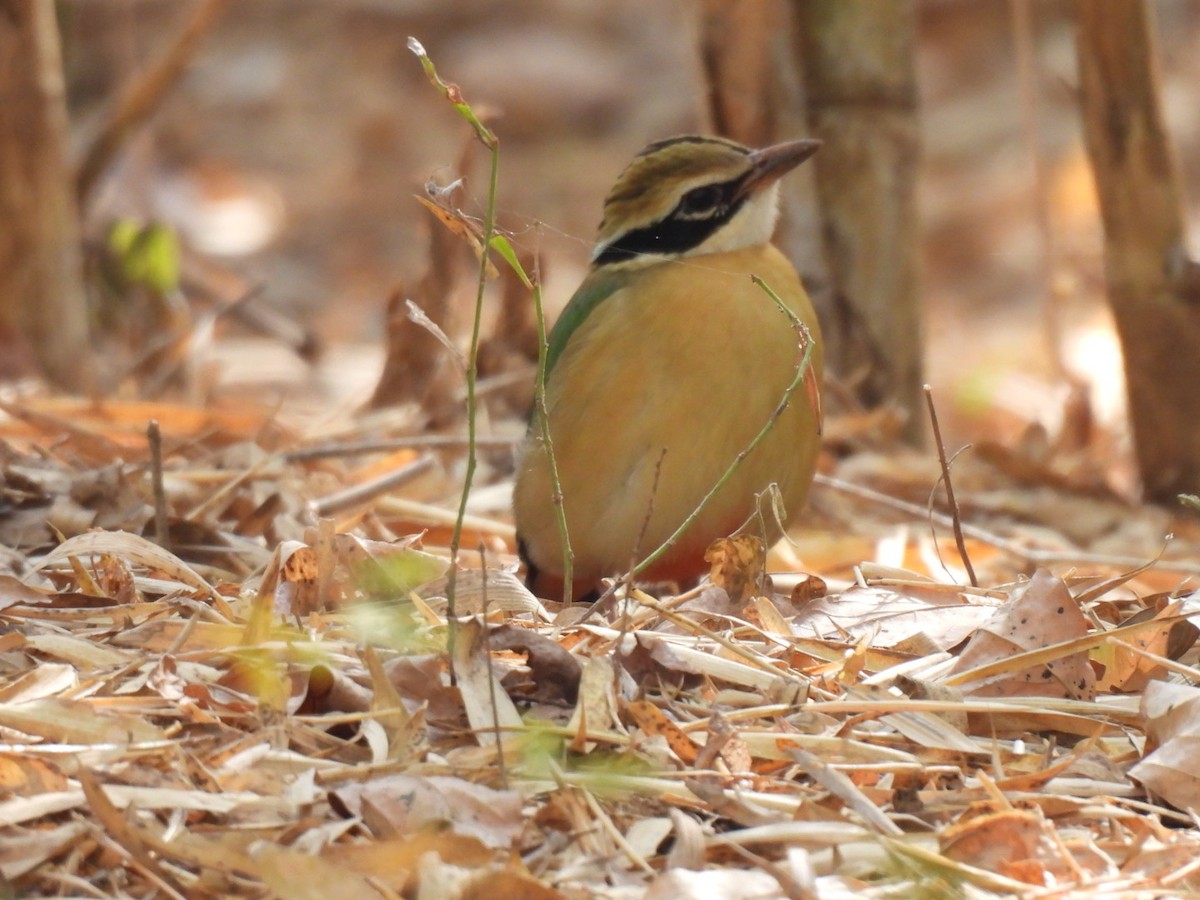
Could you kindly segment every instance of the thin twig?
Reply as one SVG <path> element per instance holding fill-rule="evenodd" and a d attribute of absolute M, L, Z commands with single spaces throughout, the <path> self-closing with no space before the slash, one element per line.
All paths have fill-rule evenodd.
<path fill-rule="evenodd" d="M 1108 565 L 1120 567 L 1137 567 L 1145 564 L 1146 560 L 1138 557 L 1058 550 L 1041 547 L 1028 547 L 978 526 L 965 523 L 961 525 L 964 534 L 986 543 L 1029 563 L 1040 565 L 1071 563 L 1090 565 Z M 887 507 L 910 516 L 917 521 L 927 521 L 931 519 L 944 527 L 952 527 L 952 520 L 949 516 L 869 488 L 834 477 L 817 473 L 814 477 L 814 484 L 850 496 Z M 1189 561 L 1163 559 L 1155 564 L 1160 569 L 1200 576 L 1200 563 Z"/>
<path fill-rule="evenodd" d="M 632 616 L 628 614 L 628 602 L 633 594 L 633 583 L 638 555 L 654 510 L 654 500 L 657 495 L 662 466 L 667 450 L 664 446 L 660 452 L 656 465 L 651 490 L 650 498 L 644 518 L 632 551 L 630 567 L 623 579 L 625 591 L 626 605 L 619 618 L 620 626 L 616 646 L 622 646 Z M 597 608 L 602 600 L 606 600 L 615 589 L 615 582 L 612 590 L 605 591 L 586 612 L 584 620 Z M 614 689 L 618 689 L 620 674 L 615 664 L 613 668 Z M 619 656 L 613 660 L 619 660 Z"/>
<path fill-rule="evenodd" d="M 326 458 L 346 457 L 394 451 L 399 449 L 416 448 L 459 448 L 468 445 L 467 435 L 408 435 L 384 439 L 337 442 L 331 442 L 290 451 L 283 455 L 288 462 L 296 462 Z M 515 446 L 521 439 L 514 437 L 476 437 L 476 446 L 480 448 L 506 449 Z"/>
<path fill-rule="evenodd" d="M 416 303 L 410 299 L 404 299 L 407 320 L 426 331 L 443 347 L 448 357 L 454 361 L 465 374 L 467 367 L 467 362 L 463 357 L 457 345 L 433 319 Z"/>
<path fill-rule="evenodd" d="M 126 864 L 135 872 L 139 873 L 157 888 L 163 892 L 165 896 L 174 900 L 186 900 L 187 895 L 183 893 L 169 880 L 168 875 L 151 864 L 151 858 L 140 859 L 131 850 L 109 835 L 102 833 L 97 836 L 98 842 L 108 850 L 119 858 L 123 857 Z"/>
<path fill-rule="evenodd" d="M 1039 284 L 1038 291 L 1045 329 L 1044 336 L 1052 365 L 1059 376 L 1070 381 L 1075 381 L 1063 358 L 1062 322 L 1059 304 L 1055 302 L 1054 276 L 1055 238 L 1050 216 L 1049 184 L 1044 157 L 1039 145 L 1040 97 L 1037 82 L 1036 47 L 1031 11 L 1031 0 L 1010 0 L 1012 27 L 1016 56 L 1016 74 L 1020 99 L 1021 135 L 1032 177 L 1032 201 L 1035 224 L 1039 240 L 1035 253 Z"/>
<path fill-rule="evenodd" d="M 424 503 L 400 496 L 388 495 L 380 498 L 374 509 L 376 513 L 387 517 L 398 518 L 425 526 L 432 526 L 452 528 L 457 517 L 455 512 L 435 503 Z M 463 517 L 463 527 L 476 531 L 499 536 L 510 541 L 516 532 L 511 523 L 490 518 L 484 515 L 470 514 Z"/>
<path fill-rule="evenodd" d="M 538 340 L 538 361 L 535 379 L 535 411 L 541 439 L 547 452 L 553 500 L 563 553 L 563 581 L 564 603 L 570 603 L 573 591 L 573 553 L 571 549 L 561 486 L 550 428 L 545 396 L 545 382 L 548 353 L 547 337 L 539 274 L 530 280 L 507 238 L 495 230 L 495 205 L 498 186 L 498 167 L 499 151 L 497 138 L 476 116 L 456 85 L 447 84 L 437 75 L 432 62 L 416 39 L 409 38 L 409 49 L 417 54 L 431 81 L 473 127 L 480 141 L 488 148 L 491 159 L 491 172 L 481 241 L 479 281 L 467 369 L 468 448 L 467 469 L 457 525 L 450 546 L 452 559 L 456 559 L 461 531 L 461 524 L 475 467 L 476 432 L 477 356 L 484 286 L 488 275 L 488 252 L 494 250 L 505 260 L 524 285 L 532 291 Z M 448 589 L 449 608 L 453 610 L 455 574 L 452 569 Z"/>
<path fill-rule="evenodd" d="M 578 791 L 594 818 L 600 825 L 602 829 L 626 858 L 630 862 L 644 873 L 650 875 L 658 874 L 634 847 L 628 841 L 625 834 L 616 824 L 596 799 L 592 792 L 579 786 Z"/>
<path fill-rule="evenodd" d="M 373 480 L 344 489 L 313 501 L 310 506 L 315 517 L 321 518 L 333 515 L 350 508 L 364 504 L 409 482 L 432 469 L 436 463 L 435 457 L 427 454 L 402 467 Z"/>
<path fill-rule="evenodd" d="M 164 549 L 170 551 L 168 510 L 163 479 L 162 435 L 157 420 L 151 419 L 148 425 L 147 434 L 150 456 L 152 488 L 154 503 L 154 518 L 155 542 Z"/>
<path fill-rule="evenodd" d="M 759 670 L 777 675 L 780 682 L 794 685 L 803 690 L 810 690 L 811 684 L 805 676 L 792 670 L 786 672 L 779 669 L 773 660 L 754 650 L 750 646 L 734 637 L 728 637 L 687 615 L 674 611 L 664 604 L 651 598 L 639 591 L 637 599 L 639 605 L 654 612 L 685 633 L 690 633 L 718 644 L 726 651 L 724 655 Z"/>
<path fill-rule="evenodd" d="M 214 473 L 217 477 L 228 478 L 221 487 L 216 490 L 206 494 L 198 504 L 186 512 L 181 518 L 187 521 L 198 521 L 210 511 L 217 508 L 228 499 L 235 490 L 246 482 L 256 477 L 262 472 L 270 467 L 275 457 L 268 455 L 264 455 L 233 477 L 229 479 L 226 472 L 220 471 Z"/>
<path fill-rule="evenodd" d="M 654 512 L 656 498 L 661 476 L 662 467 L 668 448 L 663 447 L 656 462 L 649 500 L 645 514 L 631 553 L 630 568 L 626 574 L 624 580 L 626 597 L 630 596 L 634 578 L 637 568 L 638 557 L 650 522 Z"/>
<path fill-rule="evenodd" d="M 534 255 L 534 276 L 530 279 L 507 237 L 496 233 L 489 244 L 509 265 L 522 284 L 531 291 L 534 307 L 539 359 L 536 367 L 533 418 L 538 427 L 539 437 L 547 455 L 552 501 L 563 554 L 563 604 L 569 604 L 573 598 L 573 569 L 574 555 L 571 547 L 560 476 L 550 428 L 545 392 L 546 371 L 549 353 L 541 285 L 539 256 Z"/>
<path fill-rule="evenodd" d="M 503 734 L 500 723 L 496 694 L 496 677 L 494 669 L 494 662 L 491 651 L 488 621 L 488 589 L 486 546 L 480 541 L 478 548 L 481 566 L 480 570 L 482 578 L 481 587 L 481 621 L 482 649 L 487 663 L 489 700 L 493 719 L 493 729 L 496 739 L 497 763 L 501 789 L 507 789 L 508 785 L 506 765 L 504 757 Z"/>
<path fill-rule="evenodd" d="M 76 181 L 76 193 L 81 203 L 85 202 L 100 177 L 131 132 L 147 121 L 182 75 L 195 55 L 203 38 L 207 35 L 231 4 L 233 0 L 208 0 L 198 6 L 162 57 L 149 69 L 128 86 L 117 100 L 113 113 L 84 155 Z"/>
<path fill-rule="evenodd" d="M 966 549 L 960 513 L 954 492 L 950 475 L 950 466 L 947 458 L 933 399 L 931 386 L 926 384 L 923 388 L 928 408 L 938 456 L 942 471 L 942 480 L 944 484 L 948 503 L 951 513 L 953 531 L 957 548 L 972 586 L 978 588 L 978 581 Z"/>

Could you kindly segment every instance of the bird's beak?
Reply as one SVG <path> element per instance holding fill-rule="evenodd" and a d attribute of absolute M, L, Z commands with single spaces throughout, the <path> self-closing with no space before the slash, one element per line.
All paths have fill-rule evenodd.
<path fill-rule="evenodd" d="M 737 194 L 740 199 L 768 186 L 809 158 L 821 147 L 822 141 L 815 139 L 804 139 L 778 144 L 751 152 L 750 157 L 752 168 L 740 185 Z"/>

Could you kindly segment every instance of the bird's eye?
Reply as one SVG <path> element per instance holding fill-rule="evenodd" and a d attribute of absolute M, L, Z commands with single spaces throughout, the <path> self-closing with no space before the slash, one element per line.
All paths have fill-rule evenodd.
<path fill-rule="evenodd" d="M 697 218 L 714 211 L 720 204 L 722 200 L 722 191 L 717 185 L 705 185 L 691 190 L 684 194 L 679 204 L 678 210 L 684 217 Z"/>

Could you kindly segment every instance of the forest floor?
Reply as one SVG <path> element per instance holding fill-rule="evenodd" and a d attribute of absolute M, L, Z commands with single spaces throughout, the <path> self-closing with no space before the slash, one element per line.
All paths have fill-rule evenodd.
<path fill-rule="evenodd" d="M 1147 506 L 1135 500 L 1114 331 L 1104 303 L 1100 227 L 1075 114 L 1073 30 L 1060 5 L 1038 4 L 1041 119 L 1021 105 L 1007 5 L 924 3 L 921 46 L 923 288 L 929 373 L 948 438 L 957 511 L 948 504 L 937 453 L 902 445 L 894 415 L 829 404 L 817 483 L 788 541 L 770 550 L 765 581 L 744 542 L 721 543 L 710 580 L 682 595 L 622 585 L 596 610 L 532 596 L 519 581 L 510 506 L 513 457 L 532 383 L 526 302 L 521 339 L 487 346 L 475 474 L 454 575 L 455 617 L 448 616 L 450 549 L 468 456 L 460 371 L 426 354 L 427 371 L 370 409 L 382 359 L 383 297 L 444 298 L 451 343 L 461 344 L 475 283 L 470 251 L 451 247 L 411 196 L 426 178 L 444 187 L 468 171 L 464 206 L 481 211 L 481 153 L 467 160 L 461 123 L 424 80 L 404 37 L 421 33 L 447 72 L 496 109 L 506 149 L 500 219 L 545 260 L 548 304 L 561 303 L 582 273 L 603 191 L 641 141 L 703 126 L 687 4 L 613 3 L 468 4 L 470 15 L 445 4 L 235 4 L 203 54 L 85 211 L 92 243 L 109 220 L 171 221 L 192 249 L 182 263 L 188 306 L 175 339 L 146 354 L 145 307 L 114 305 L 111 400 L 61 398 L 30 378 L 0 383 L 0 897 L 556 898 L 1171 897 L 1200 895 L 1200 629 L 1200 521 L 1192 508 Z M 85 123 L 177 28 L 181 6 L 73 3 L 66 57 L 74 117 Z M 1186 175 L 1195 179 L 1200 133 L 1194 90 L 1200 23 L 1188 3 L 1163 4 L 1167 100 Z M 231 327 L 262 298 L 285 315 Z"/>
<path fill-rule="evenodd" d="M 374 446 L 387 415 L 313 418 L 311 405 L 266 409 L 242 398 L 202 409 L 174 403 L 84 403 L 36 393 L 6 400 L 1 424 L 0 649 L 0 870 L 12 896 L 544 897 L 1177 896 L 1200 890 L 1200 829 L 1188 809 L 1200 806 L 1200 766 L 1192 749 L 1200 722 L 1195 576 L 1200 569 L 1200 532 L 1193 514 L 1135 505 L 1104 487 L 1101 462 L 1080 453 L 980 445 L 959 456 L 952 471 L 974 586 L 953 534 L 936 455 L 898 447 L 888 416 L 833 417 L 808 513 L 768 562 L 774 579 L 764 588 L 736 544 L 725 544 L 711 583 L 677 597 L 624 589 L 590 616 L 528 593 L 516 578 L 507 498 L 516 421 L 491 423 L 479 448 L 481 475 L 462 538 L 454 650 L 447 651 L 448 548 L 463 468 L 462 422 Z M 145 434 L 150 419 L 162 435 L 159 463 Z"/>

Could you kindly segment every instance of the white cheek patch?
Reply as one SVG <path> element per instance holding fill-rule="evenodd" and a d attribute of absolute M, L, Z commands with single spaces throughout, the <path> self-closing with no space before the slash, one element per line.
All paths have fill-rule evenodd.
<path fill-rule="evenodd" d="M 774 184 L 747 199 L 733 218 L 702 243 L 683 255 L 692 256 L 731 251 L 767 243 L 773 234 L 778 216 L 779 198 L 778 184 Z"/>

